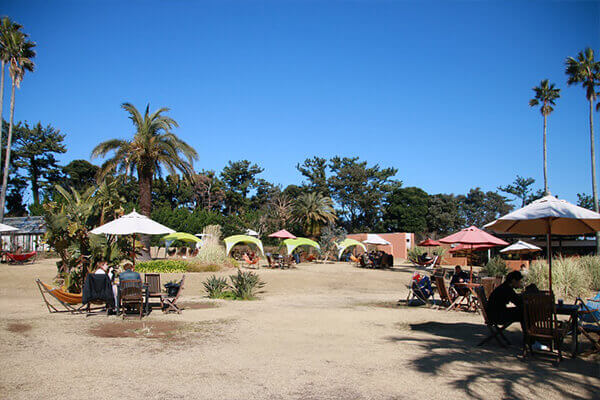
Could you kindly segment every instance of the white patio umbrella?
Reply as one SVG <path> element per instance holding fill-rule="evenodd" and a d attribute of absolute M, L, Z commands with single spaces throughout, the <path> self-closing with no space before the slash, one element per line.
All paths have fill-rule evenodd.
<path fill-rule="evenodd" d="M 146 216 L 139 214 L 135 210 L 130 213 L 90 231 L 93 234 L 122 235 L 133 235 L 134 250 L 133 257 L 133 262 L 135 266 L 135 238 L 136 234 L 161 235 L 175 233 L 175 231 L 159 223 L 152 220 Z"/>
<path fill-rule="evenodd" d="M 543 250 L 541 248 L 535 245 L 519 240 L 519 241 L 508 246 L 500 250 L 500 253 L 512 253 L 521 254 L 532 253 Z"/>
<path fill-rule="evenodd" d="M 247 229 L 245 232 L 245 235 L 250 236 L 257 237 L 259 236 L 258 232 L 255 231 L 251 229 Z"/>
<path fill-rule="evenodd" d="M 384 239 L 380 236 L 376 234 L 374 234 L 368 233 L 366 239 L 361 242 L 365 244 L 378 245 L 389 245 L 391 249 L 392 255 L 393 253 L 393 245 L 388 241 Z"/>
<path fill-rule="evenodd" d="M 518 210 L 512 212 L 484 226 L 484 228 L 497 232 L 512 233 L 527 235 L 546 235 L 549 270 L 549 290 L 552 291 L 552 268 L 551 235 L 574 235 L 591 234 L 600 231 L 600 214 L 577 206 L 553 196 L 547 195 Z"/>

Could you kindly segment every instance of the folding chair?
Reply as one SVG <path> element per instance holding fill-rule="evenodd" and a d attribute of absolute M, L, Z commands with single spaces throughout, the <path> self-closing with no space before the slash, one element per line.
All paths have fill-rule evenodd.
<path fill-rule="evenodd" d="M 505 347 L 511 344 L 508 339 L 504 336 L 503 332 L 506 328 L 512 324 L 512 323 L 501 325 L 494 322 L 490 320 L 487 314 L 487 298 L 484 286 L 475 287 L 475 289 L 478 301 L 478 307 L 484 320 L 485 325 L 489 328 L 490 334 L 476 345 L 481 346 L 486 343 L 492 339 L 496 339 L 500 346 Z M 499 339 L 503 338 L 504 342 Z"/>
<path fill-rule="evenodd" d="M 433 297 L 434 292 L 432 287 L 430 278 L 426 275 L 422 275 L 416 271 L 413 275 L 412 279 L 408 286 L 409 292 L 406 299 L 407 305 L 411 300 L 417 299 L 423 302 L 428 305 L 433 302 L 434 298 Z"/>
<path fill-rule="evenodd" d="M 173 311 L 179 314 L 181 313 L 181 308 L 176 304 L 183 290 L 184 286 L 185 275 L 183 275 L 181 280 L 179 286 L 176 296 L 171 297 L 167 295 L 163 295 L 161 298 L 161 307 L 164 313 L 168 313 L 169 311 Z"/>
<path fill-rule="evenodd" d="M 600 292 L 595 297 L 587 300 L 587 303 L 580 298 L 576 298 L 576 304 L 578 304 L 580 308 L 578 313 L 579 317 L 578 332 L 582 334 L 591 342 L 595 349 L 593 353 L 600 352 Z M 596 335 L 595 339 L 592 335 Z"/>

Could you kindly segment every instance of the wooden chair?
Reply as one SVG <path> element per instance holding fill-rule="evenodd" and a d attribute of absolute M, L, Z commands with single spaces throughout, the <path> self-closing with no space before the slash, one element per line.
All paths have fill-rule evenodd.
<path fill-rule="evenodd" d="M 144 298 L 142 290 L 142 284 L 141 280 L 124 280 L 120 282 L 120 299 L 122 315 L 123 319 L 125 319 L 126 312 L 125 311 L 125 307 L 131 306 L 135 306 L 139 309 L 139 313 L 140 319 L 142 318 L 144 309 Z"/>
<path fill-rule="evenodd" d="M 454 303 L 451 299 L 450 295 L 443 276 L 434 276 L 436 284 L 436 288 L 438 292 L 438 294 L 442 303 L 442 305 L 450 306 Z"/>
<path fill-rule="evenodd" d="M 504 336 L 503 332 L 511 323 L 503 325 L 500 325 L 495 322 L 490 320 L 487 314 L 487 297 L 486 292 L 484 286 L 479 286 L 474 289 L 477 297 L 478 303 L 477 301 L 478 308 L 484 320 L 485 325 L 489 328 L 490 334 L 480 342 L 476 345 L 481 346 L 486 343 L 492 339 L 496 339 L 500 346 L 505 347 L 511 344 L 508 339 Z M 500 340 L 502 338 L 504 342 Z"/>
<path fill-rule="evenodd" d="M 171 297 L 167 295 L 163 295 L 161 298 L 161 307 L 164 313 L 168 313 L 170 311 L 174 311 L 181 315 L 181 308 L 177 304 L 177 302 L 180 297 L 184 287 L 185 275 L 183 275 L 181 280 L 179 284 L 180 285 L 177 292 L 176 296 Z"/>
<path fill-rule="evenodd" d="M 272 268 L 272 269 L 277 267 L 277 265 L 273 260 L 273 259 L 270 254 L 267 254 L 266 257 L 268 265 L 267 264 L 268 268 Z"/>
<path fill-rule="evenodd" d="M 160 273 L 144 273 L 144 283 L 147 285 L 148 295 L 149 298 L 161 298 L 163 294 L 161 284 L 160 277 Z"/>
<path fill-rule="evenodd" d="M 561 346 L 569 328 L 568 324 L 559 323 L 556 312 L 554 294 L 546 292 L 539 293 L 524 293 L 523 298 L 525 334 L 525 339 L 523 351 L 523 355 L 527 356 L 528 353 L 533 355 L 532 342 L 533 340 L 549 345 L 551 352 L 557 351 L 557 362 L 560 363 L 562 356 Z"/>

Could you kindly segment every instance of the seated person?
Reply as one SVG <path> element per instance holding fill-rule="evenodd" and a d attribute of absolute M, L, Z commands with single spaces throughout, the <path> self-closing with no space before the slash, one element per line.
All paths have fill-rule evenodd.
<path fill-rule="evenodd" d="M 23 254 L 22 247 L 23 246 L 18 246 L 15 252 L 13 253 L 16 254 L 18 255 Z"/>
<path fill-rule="evenodd" d="M 459 265 L 455 266 L 455 271 L 451 279 L 450 283 L 450 287 L 453 287 L 459 295 L 463 296 L 467 294 L 470 290 L 466 287 L 460 286 L 456 286 L 456 283 L 465 283 L 469 281 L 469 274 L 462 270 L 462 269 Z"/>
<path fill-rule="evenodd" d="M 127 263 L 123 266 L 124 270 L 124 271 L 119 274 L 119 279 L 120 281 L 127 280 L 140 280 L 141 282 L 141 277 L 139 273 L 134 271 L 133 270 L 133 264 L 131 263 Z"/>
<path fill-rule="evenodd" d="M 523 329 L 523 304 L 521 296 L 516 293 L 514 289 L 522 287 L 522 274 L 518 271 L 513 271 L 507 275 L 504 282 L 496 288 L 490 295 L 488 302 L 486 311 L 491 321 L 503 325 L 519 321 Z M 507 303 L 513 303 L 515 307 L 508 308 Z"/>
<path fill-rule="evenodd" d="M 422 262 L 427 262 L 431 260 L 431 258 L 428 253 L 423 253 L 423 254 L 419 256 L 419 261 Z"/>

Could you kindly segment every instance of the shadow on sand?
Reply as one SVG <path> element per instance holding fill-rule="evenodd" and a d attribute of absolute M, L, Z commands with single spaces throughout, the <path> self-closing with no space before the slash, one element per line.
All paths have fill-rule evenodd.
<path fill-rule="evenodd" d="M 522 359 L 521 354 L 521 332 L 506 332 L 513 345 L 503 349 L 494 343 L 480 347 L 474 346 L 488 334 L 487 329 L 483 325 L 468 323 L 455 323 L 427 322 L 416 324 L 408 324 L 411 331 L 427 333 L 431 338 L 418 338 L 407 336 L 392 336 L 385 338 L 392 342 L 411 342 L 422 348 L 422 355 L 411 361 L 415 369 L 423 373 L 434 375 L 443 374 L 449 364 L 461 365 L 468 364 L 470 368 L 452 382 L 453 387 L 464 390 L 465 395 L 474 399 L 484 399 L 489 397 L 489 391 L 480 393 L 479 388 L 489 386 L 489 382 L 500 382 L 501 392 L 498 397 L 507 398 L 523 398 L 523 389 L 535 398 L 544 398 L 544 394 L 549 390 L 558 394 L 564 399 L 592 399 L 600 393 L 600 360 L 591 356 L 573 359 L 565 357 L 558 367 L 546 358 L 540 357 Z"/>

